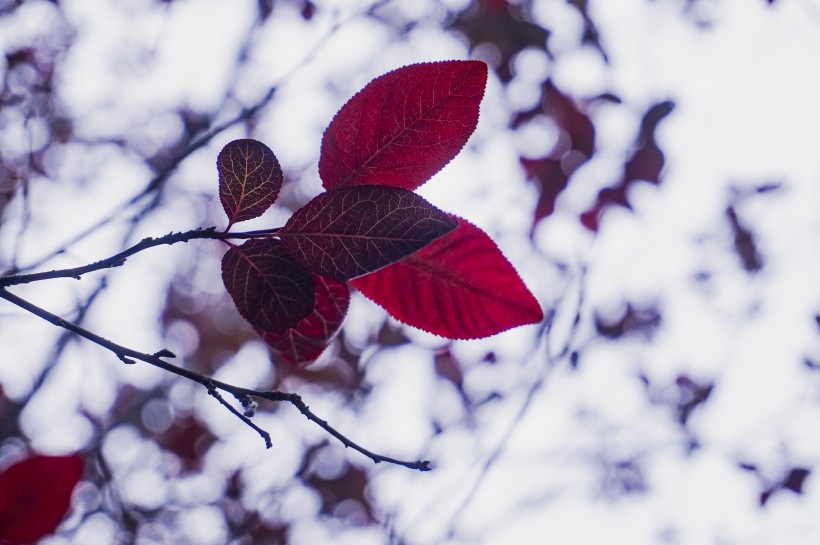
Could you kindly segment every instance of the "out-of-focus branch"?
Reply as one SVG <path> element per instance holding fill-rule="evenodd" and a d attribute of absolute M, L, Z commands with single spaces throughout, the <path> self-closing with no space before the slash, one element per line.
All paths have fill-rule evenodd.
<path fill-rule="evenodd" d="M 244 388 L 215 380 L 190 370 L 173 365 L 163 359 L 175 357 L 173 353 L 165 349 L 152 354 L 145 353 L 117 344 L 86 329 L 62 318 L 0 287 L 0 298 L 5 300 L 53 324 L 88 340 L 110 351 L 125 363 L 131 364 L 142 361 L 199 384 L 206 388 L 210 394 L 262 437 L 269 449 L 271 445 L 269 434 L 254 424 L 248 415 L 253 413 L 249 410 L 243 415 L 225 400 L 218 391 L 230 393 L 247 409 L 252 398 L 261 399 L 277 402 L 288 402 L 295 406 L 304 416 L 341 441 L 346 447 L 351 448 L 368 457 L 376 463 L 385 462 L 421 471 L 431 470 L 429 461 L 404 461 L 375 453 L 355 443 L 311 411 L 298 394 L 273 391 L 263 391 Z M 191 238 L 216 238 L 214 237 L 200 236 Z M 214 231 L 200 231 L 221 235 Z"/>

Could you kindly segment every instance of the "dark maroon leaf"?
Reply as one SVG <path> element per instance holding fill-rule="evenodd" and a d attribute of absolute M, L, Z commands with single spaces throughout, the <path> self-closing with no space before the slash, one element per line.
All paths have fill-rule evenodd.
<path fill-rule="evenodd" d="M 674 103 L 670 101 L 664 101 L 653 105 L 644 115 L 632 154 L 625 164 L 621 179 L 614 185 L 601 190 L 592 206 L 580 216 L 581 223 L 590 230 L 598 231 L 600 220 L 605 209 L 611 206 L 621 206 L 630 209 L 626 194 L 633 184 L 639 181 L 643 181 L 659 185 L 661 178 L 661 172 L 665 162 L 664 156 L 655 139 L 655 133 L 660 122 L 674 110 Z"/>
<path fill-rule="evenodd" d="M 515 270 L 488 235 L 465 220 L 458 218 L 458 228 L 405 259 L 375 273 L 353 280 L 353 285 L 369 298 L 386 309 L 391 315 L 405 323 L 437 335 L 457 339 L 472 339 L 486 337 L 517 326 L 540 322 L 543 318 L 542 310 Z"/>
<path fill-rule="evenodd" d="M 224 284 L 241 315 L 255 328 L 281 334 L 311 312 L 314 306 L 314 290 L 313 275 L 298 264 L 280 241 L 269 239 L 252 239 L 239 246 L 232 246 L 224 256 L 222 262 L 222 275 Z"/>
<path fill-rule="evenodd" d="M 315 474 L 309 474 L 303 478 L 306 485 L 319 493 L 322 501 L 321 512 L 325 514 L 333 514 L 340 503 L 345 502 L 349 510 L 344 515 L 353 519 L 349 522 L 364 524 L 373 521 L 372 509 L 366 489 L 368 484 L 368 473 L 362 469 L 354 466 L 346 465 L 339 475 L 329 478 Z"/>
<path fill-rule="evenodd" d="M 763 266 L 763 259 L 758 251 L 754 235 L 746 226 L 742 224 L 733 206 L 729 206 L 726 211 L 726 215 L 733 233 L 734 241 L 734 249 L 741 261 L 743 268 L 750 273 L 755 273 L 760 271 Z"/>
<path fill-rule="evenodd" d="M 217 438 L 203 422 L 192 416 L 174 419 L 173 424 L 163 433 L 156 437 L 158 444 L 176 455 L 186 471 L 201 469 L 204 457 L 210 447 L 216 442 Z"/>
<path fill-rule="evenodd" d="M 689 417 L 694 409 L 708 400 L 714 388 L 714 382 L 698 382 L 685 375 L 679 375 L 676 380 L 676 385 L 679 390 L 679 397 L 677 410 L 678 422 L 682 425 L 686 425 Z"/>
<path fill-rule="evenodd" d="M 263 143 L 250 139 L 230 141 L 220 152 L 217 159 L 217 168 L 219 176 L 219 188 L 220 198 L 230 224 L 255 218 L 264 213 L 276 200 L 283 181 L 282 170 L 273 152 Z"/>
<path fill-rule="evenodd" d="M 379 269 L 405 257 L 455 228 L 457 222 L 413 192 L 395 187 L 373 186 L 355 186 L 328 191 L 319 195 L 295 213 L 278 233 L 298 261 L 313 272 L 340 280 L 347 280 Z"/>
<path fill-rule="evenodd" d="M 289 329 L 283 334 L 258 332 L 273 351 L 289 364 L 297 368 L 304 367 L 319 357 L 328 346 L 339 330 L 349 307 L 350 295 L 349 284 L 314 274 L 315 294 L 315 306 L 313 312 L 298 322 L 295 327 Z"/>
<path fill-rule="evenodd" d="M 546 80 L 543 87 L 543 111 L 554 120 L 569 139 L 570 143 L 569 149 L 581 153 L 585 161 L 593 155 L 595 144 L 595 128 L 589 116 L 583 112 L 572 98 L 560 91 L 552 80 Z"/>
<path fill-rule="evenodd" d="M 7 468 L 0 476 L 0 543 L 7 545 L 19 545 L 33 543 L 54 531 L 68 510 L 72 493 L 83 472 L 83 461 L 79 455 L 59 456 L 38 456 L 30 457 Z"/>
<path fill-rule="evenodd" d="M 569 4 L 573 5 L 579 12 L 583 18 L 584 22 L 584 29 L 582 37 L 582 43 L 590 46 L 596 49 L 600 54 L 605 62 L 609 62 L 608 56 L 604 50 L 600 41 L 599 32 L 597 28 L 589 14 L 588 0 L 569 0 Z"/>
<path fill-rule="evenodd" d="M 494 52 L 499 54 L 498 62 L 493 65 L 500 79 L 506 83 L 512 79 L 511 60 L 522 50 L 530 48 L 543 51 L 549 55 L 547 48 L 550 31 L 532 22 L 532 16 L 527 6 L 531 3 L 513 2 L 506 0 L 472 0 L 461 12 L 457 13 L 449 27 L 463 34 L 472 47 L 489 44 Z"/>
<path fill-rule="evenodd" d="M 537 159 L 523 158 L 519 159 L 529 179 L 537 181 L 541 187 L 533 221 L 533 227 L 542 219 L 552 214 L 555 209 L 555 204 L 558 196 L 568 185 L 571 173 L 565 170 L 560 159 L 555 159 L 548 157 Z"/>
<path fill-rule="evenodd" d="M 480 102 L 483 96 L 487 77 L 487 65 L 479 61 L 447 61 L 412 65 L 397 69 L 373 80 L 340 109 L 324 133 L 319 163 L 319 171 L 325 188 L 332 189 L 360 185 L 386 185 L 412 190 L 424 183 L 458 154 L 477 125 Z"/>
<path fill-rule="evenodd" d="M 543 104 L 529 111 L 520 113 L 513 122 L 514 127 L 542 113 L 546 114 L 558 125 L 561 135 L 555 148 L 544 157 L 535 159 L 525 158 L 519 159 L 529 178 L 538 183 L 540 192 L 533 220 L 533 229 L 539 221 L 554 212 L 556 198 L 565 189 L 576 170 L 590 159 L 595 149 L 595 129 L 591 120 L 570 97 L 561 92 L 550 79 L 543 84 Z"/>

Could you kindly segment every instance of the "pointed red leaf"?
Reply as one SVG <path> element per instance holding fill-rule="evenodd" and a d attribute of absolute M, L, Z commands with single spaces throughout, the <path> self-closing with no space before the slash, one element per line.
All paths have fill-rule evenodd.
<path fill-rule="evenodd" d="M 347 280 L 379 269 L 405 257 L 455 228 L 457 224 L 455 220 L 411 191 L 395 187 L 373 186 L 355 186 L 328 191 L 319 195 L 293 214 L 286 224 L 278 233 L 299 263 L 316 273 L 339 280 Z"/>
<path fill-rule="evenodd" d="M 222 275 L 225 286 L 241 315 L 256 328 L 281 334 L 311 312 L 314 306 L 314 294 L 313 275 L 298 264 L 280 241 L 271 239 L 252 239 L 239 246 L 232 246 L 224 256 L 222 262 Z"/>
<path fill-rule="evenodd" d="M 11 545 L 19 545 L 33 543 L 56 529 L 68 510 L 73 490 L 81 478 L 83 471 L 83 461 L 79 455 L 61 456 L 54 457 L 37 455 L 26 459 L 7 468 L 0 476 L 0 543 Z"/>
<path fill-rule="evenodd" d="M 366 296 L 386 309 L 391 315 L 408 324 L 434 334 L 455 339 L 472 339 L 486 337 L 517 326 L 540 322 L 543 318 L 543 313 L 537 301 L 524 284 L 515 270 L 488 235 L 465 220 L 458 218 L 458 228 L 403 260 L 372 274 L 354 280 L 352 284 Z"/>
<path fill-rule="evenodd" d="M 283 334 L 258 332 L 269 346 L 290 365 L 297 368 L 304 367 L 319 357 L 328 346 L 339 330 L 349 307 L 350 291 L 348 283 L 314 275 L 316 302 L 314 311 L 295 326 Z"/>
<path fill-rule="evenodd" d="M 319 168 L 324 187 L 330 189 L 356 185 L 388 185 L 412 190 L 421 185 L 453 159 L 465 144 L 477 125 L 480 104 L 487 80 L 487 65 L 479 61 L 447 61 L 412 65 L 397 69 L 373 80 L 342 107 L 325 131 L 322 143 Z"/>
<path fill-rule="evenodd" d="M 275 202 L 283 182 L 282 170 L 273 152 L 263 143 L 250 139 L 230 141 L 220 152 L 217 159 L 217 168 L 219 176 L 219 190 L 221 202 L 231 224 L 255 218 L 261 215 Z"/>

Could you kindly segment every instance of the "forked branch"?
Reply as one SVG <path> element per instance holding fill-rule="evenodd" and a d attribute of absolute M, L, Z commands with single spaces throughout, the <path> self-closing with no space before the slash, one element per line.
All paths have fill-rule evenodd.
<path fill-rule="evenodd" d="M 131 364 L 141 361 L 197 383 L 205 387 L 210 395 L 214 397 L 231 412 L 260 435 L 269 449 L 272 445 L 269 434 L 251 421 L 253 411 L 248 409 L 253 398 L 277 402 L 288 402 L 298 409 L 307 419 L 313 422 L 338 439 L 347 447 L 355 450 L 368 457 L 376 463 L 385 462 L 421 471 L 431 470 L 429 461 L 404 461 L 375 453 L 355 443 L 311 411 L 298 394 L 275 391 L 263 391 L 244 388 L 215 380 L 195 372 L 174 365 L 162 359 L 176 357 L 167 349 L 151 354 L 137 351 L 118 344 L 50 312 L 29 301 L 9 292 L 4 286 L 0 286 L 0 298 L 5 300 L 53 324 L 88 340 L 108 350 L 125 363 Z M 241 413 L 222 396 L 220 391 L 228 393 L 237 399 L 245 409 L 245 414 Z M 60 276 L 47 276 L 51 278 L 73 276 L 67 273 Z M 199 236 L 194 238 L 218 238 L 211 236 Z"/>

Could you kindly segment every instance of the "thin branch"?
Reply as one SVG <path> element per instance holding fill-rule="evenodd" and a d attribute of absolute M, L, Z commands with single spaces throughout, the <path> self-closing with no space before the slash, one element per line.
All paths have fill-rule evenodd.
<path fill-rule="evenodd" d="M 13 275 L 5 277 L 0 277 L 0 288 L 29 283 L 43 280 L 61 278 L 70 278 L 79 279 L 82 275 L 98 270 L 122 266 L 128 258 L 135 254 L 150 248 L 163 245 L 170 245 L 197 239 L 212 239 L 217 240 L 257 238 L 273 236 L 279 228 L 248 232 L 232 233 L 218 232 L 215 227 L 193 229 L 189 231 L 172 233 L 156 238 L 149 237 L 126 249 L 112 256 L 84 266 L 33 273 Z"/>
<path fill-rule="evenodd" d="M 278 392 L 256 392 L 252 395 L 273 401 L 287 401 L 296 407 L 304 416 L 318 425 L 342 442 L 348 448 L 352 448 L 368 457 L 376 463 L 385 462 L 394 464 L 421 471 L 427 471 L 431 470 L 430 461 L 417 461 L 411 462 L 403 461 L 374 453 L 355 443 L 329 425 L 326 421 L 320 418 L 311 411 L 298 394 Z"/>
<path fill-rule="evenodd" d="M 263 437 L 269 448 L 270 438 L 266 432 L 251 422 L 249 417 L 242 414 L 224 400 L 217 390 L 232 394 L 247 409 L 249 405 L 248 398 L 264 399 L 275 402 L 288 402 L 295 406 L 304 416 L 341 441 L 346 447 L 351 448 L 368 457 L 376 463 L 385 462 L 421 471 L 431 470 L 429 461 L 404 461 L 374 453 L 352 441 L 310 410 L 298 394 L 273 391 L 262 391 L 244 388 L 219 381 L 164 361 L 163 357 L 175 357 L 167 348 L 150 355 L 118 344 L 64 319 L 0 287 L 0 298 L 5 300 L 57 326 L 84 338 L 110 351 L 119 359 L 127 363 L 133 363 L 137 360 L 153 365 L 164 370 L 202 385 L 213 396 L 239 418 Z M 210 238 L 203 236 L 199 238 Z"/>
<path fill-rule="evenodd" d="M 212 381 L 208 381 L 205 385 L 209 394 L 217 400 L 232 413 L 243 422 L 258 433 L 263 439 L 268 449 L 272 447 L 272 441 L 269 433 L 256 425 L 249 417 L 237 411 L 235 407 L 226 401 L 219 392 Z"/>

